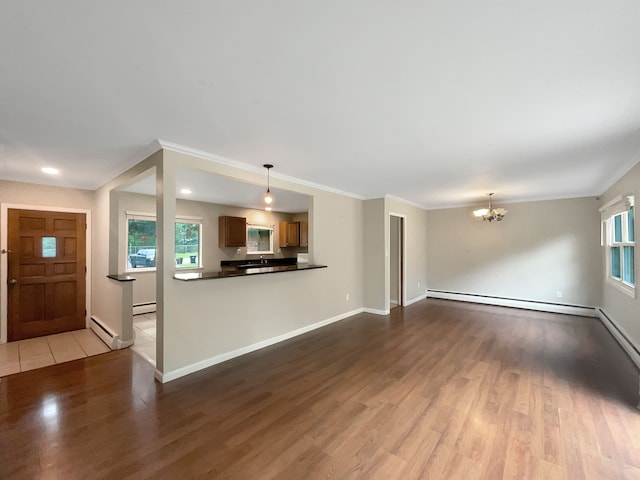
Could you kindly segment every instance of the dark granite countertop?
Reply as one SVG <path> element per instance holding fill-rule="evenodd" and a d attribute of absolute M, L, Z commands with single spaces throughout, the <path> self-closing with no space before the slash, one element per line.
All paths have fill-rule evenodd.
<path fill-rule="evenodd" d="M 129 276 L 131 275 L 121 274 L 109 274 L 111 275 L 107 275 L 107 278 L 118 281 L 123 282 L 136 281 L 135 277 Z"/>
<path fill-rule="evenodd" d="M 288 265 L 262 266 L 258 263 L 255 267 L 236 270 L 213 272 L 200 272 L 178 273 L 174 274 L 174 279 L 185 281 L 228 278 L 237 277 L 242 277 L 263 274 L 268 274 L 295 271 L 309 270 L 314 269 L 327 268 L 327 265 L 316 265 L 303 263 L 301 264 Z"/>
<path fill-rule="evenodd" d="M 222 268 L 229 267 L 246 267 L 256 265 L 268 266 L 295 265 L 297 264 L 297 257 L 274 258 L 270 257 L 266 257 L 264 258 L 252 258 L 240 260 L 222 260 L 220 263 Z"/>

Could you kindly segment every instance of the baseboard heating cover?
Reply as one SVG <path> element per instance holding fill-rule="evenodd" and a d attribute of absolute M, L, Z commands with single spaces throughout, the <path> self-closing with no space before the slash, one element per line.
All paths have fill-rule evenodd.
<path fill-rule="evenodd" d="M 154 302 L 147 302 L 149 303 L 145 303 L 135 304 L 133 306 L 133 315 L 138 315 L 146 313 L 151 313 L 156 312 L 156 303 Z"/>
<path fill-rule="evenodd" d="M 434 298 L 484 304 L 509 307 L 554 313 L 558 313 L 592 317 L 599 317 L 595 307 L 554 303 L 510 298 L 484 295 L 436 290 L 427 290 L 427 298 Z"/>
<path fill-rule="evenodd" d="M 96 317 L 92 316 L 91 318 L 90 327 L 95 334 L 111 349 L 114 350 L 119 347 L 119 338 L 117 334 Z"/>
<path fill-rule="evenodd" d="M 627 354 L 630 359 L 640 371 L 640 348 L 633 343 L 624 329 L 620 327 L 620 325 L 610 317 L 599 307 L 598 310 L 599 317 L 604 326 L 606 327 L 619 344 Z"/>

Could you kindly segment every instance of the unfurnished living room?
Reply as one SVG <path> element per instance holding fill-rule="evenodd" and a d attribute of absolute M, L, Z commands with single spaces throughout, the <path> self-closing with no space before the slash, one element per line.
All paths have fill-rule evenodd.
<path fill-rule="evenodd" d="M 164 2 L 6 0 L 0 8 L 0 479 L 441 479 L 445 480 L 554 479 L 640 479 L 640 299 L 637 289 L 635 202 L 640 186 L 640 3 L 623 0 L 547 2 L 328 1 Z"/>

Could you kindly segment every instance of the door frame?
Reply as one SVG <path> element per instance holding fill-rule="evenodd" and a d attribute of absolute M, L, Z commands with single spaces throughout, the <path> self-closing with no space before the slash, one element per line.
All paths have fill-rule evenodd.
<path fill-rule="evenodd" d="M 406 268 L 406 247 L 407 237 L 406 233 L 407 223 L 407 215 L 393 212 L 388 212 L 387 223 L 388 227 L 387 231 L 389 232 L 385 241 L 385 242 L 390 242 L 391 229 L 391 216 L 400 218 L 400 231 L 402 238 L 399 247 L 401 274 L 399 279 L 400 283 L 401 295 L 399 299 L 399 306 L 406 306 L 407 302 L 407 290 L 406 277 L 407 273 Z M 388 253 L 386 260 L 386 271 L 388 272 L 386 280 L 385 297 L 385 308 L 388 313 L 390 310 L 390 294 L 391 274 L 390 263 L 391 265 L 390 252 L 390 245 L 387 249 Z"/>
<path fill-rule="evenodd" d="M 91 280 L 92 276 L 91 237 L 92 228 L 91 221 L 91 209 L 85 209 L 19 204 L 2 203 L 0 206 L 0 227 L 1 231 L 0 242 L 0 250 L 7 250 L 8 238 L 8 209 L 15 209 L 72 213 L 85 213 L 87 226 L 86 231 L 86 263 L 87 273 L 85 277 L 86 303 L 85 327 L 89 328 L 89 320 L 91 317 Z M 0 254 L 0 343 L 7 343 L 8 288 L 7 284 L 8 266 L 7 254 Z"/>

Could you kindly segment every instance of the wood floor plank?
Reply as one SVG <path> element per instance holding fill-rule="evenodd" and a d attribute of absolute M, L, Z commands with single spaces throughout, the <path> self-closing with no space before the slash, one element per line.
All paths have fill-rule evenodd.
<path fill-rule="evenodd" d="M 640 479 L 640 412 L 636 409 L 638 372 L 597 319 L 428 299 L 404 308 L 395 308 L 389 316 L 362 314 L 163 385 L 153 382 L 153 368 L 127 349 L 13 375 L 0 380 L 0 478 L 129 479 L 373 479 L 487 480 L 508 479 Z"/>

